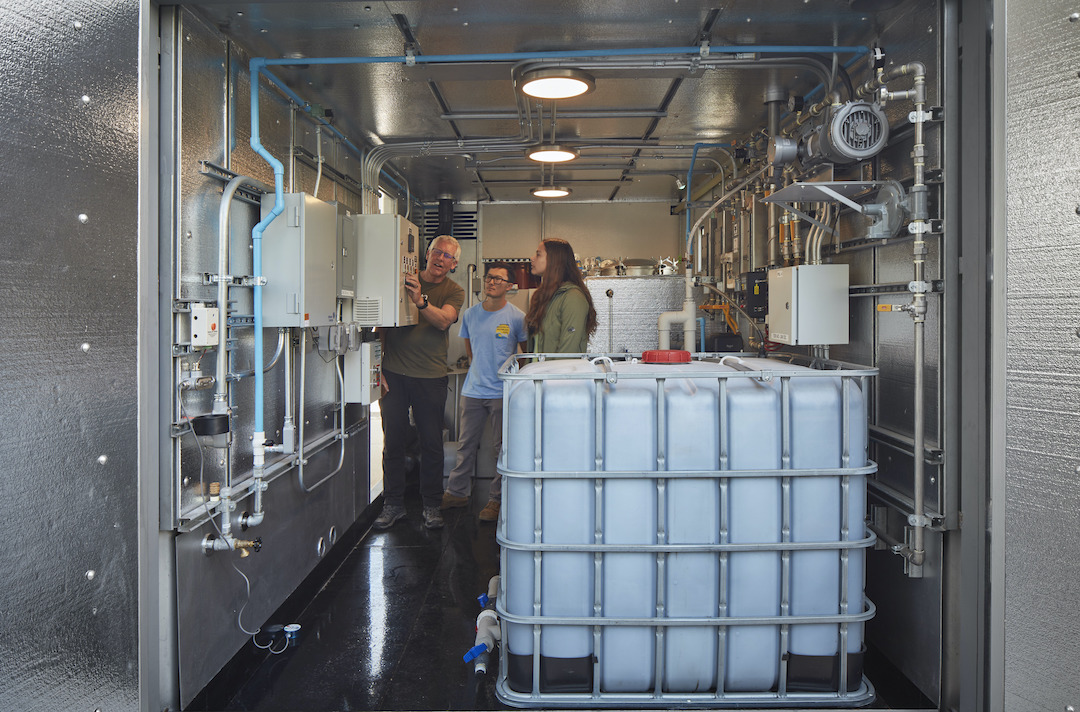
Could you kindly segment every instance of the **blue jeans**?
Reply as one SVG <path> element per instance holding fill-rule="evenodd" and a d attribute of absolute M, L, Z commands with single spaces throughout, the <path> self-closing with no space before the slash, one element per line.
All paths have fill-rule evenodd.
<path fill-rule="evenodd" d="M 443 415 L 447 393 L 448 378 L 416 378 L 385 371 L 381 374 L 390 388 L 380 401 L 384 443 L 383 455 L 384 501 L 385 505 L 400 506 L 404 504 L 405 477 L 404 462 L 409 430 L 409 411 L 411 407 L 420 445 L 420 471 L 419 476 L 420 492 L 424 506 L 439 506 L 441 502 L 443 466 Z"/>

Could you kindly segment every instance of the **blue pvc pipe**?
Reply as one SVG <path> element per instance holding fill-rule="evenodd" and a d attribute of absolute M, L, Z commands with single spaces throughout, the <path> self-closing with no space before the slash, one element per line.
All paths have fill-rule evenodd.
<path fill-rule="evenodd" d="M 256 282 L 253 293 L 254 333 L 254 374 L 255 380 L 254 391 L 254 431 L 258 433 L 264 432 L 263 421 L 264 402 L 262 286 L 258 283 L 262 270 L 262 252 L 261 241 L 264 230 L 284 209 L 283 191 L 284 167 L 261 143 L 259 129 L 258 77 L 264 65 L 264 60 L 255 57 L 250 63 L 251 87 L 251 147 L 271 165 L 274 171 L 275 205 L 271 212 L 252 229 L 253 254 L 252 261 L 252 272 Z"/>
<path fill-rule="evenodd" d="M 705 352 L 705 324 L 706 320 L 705 317 L 699 317 L 697 320 L 699 328 L 698 330 L 699 336 L 699 352 Z"/>
<path fill-rule="evenodd" d="M 311 110 L 310 103 L 304 100 L 279 79 L 264 69 L 261 73 L 268 81 L 279 89 L 295 103 L 309 113 Z M 339 139 L 358 156 L 363 156 L 363 151 L 353 143 L 335 127 L 320 117 L 312 117 Z M 407 190 L 383 169 L 379 174 L 404 193 Z M 274 60 L 263 60 L 266 63 Z"/>

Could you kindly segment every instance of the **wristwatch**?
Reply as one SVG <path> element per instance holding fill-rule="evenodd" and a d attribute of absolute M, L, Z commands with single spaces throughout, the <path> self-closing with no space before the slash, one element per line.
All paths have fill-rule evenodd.
<path fill-rule="evenodd" d="M 418 305 L 417 308 L 418 310 L 422 310 L 428 307 L 429 303 L 428 297 L 425 293 L 422 297 L 422 304 Z"/>

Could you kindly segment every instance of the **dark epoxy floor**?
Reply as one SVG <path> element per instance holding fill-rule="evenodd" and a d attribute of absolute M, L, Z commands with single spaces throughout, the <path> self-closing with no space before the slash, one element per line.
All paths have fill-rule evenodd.
<path fill-rule="evenodd" d="M 473 665 L 462 662 L 462 656 L 474 643 L 476 617 L 481 610 L 476 598 L 487 590 L 489 579 L 498 573 L 498 548 L 495 538 L 496 524 L 479 522 L 476 515 L 487 501 L 476 495 L 471 508 L 445 511 L 446 528 L 430 532 L 422 526 L 419 497 L 407 501 L 408 516 L 386 532 L 369 531 L 296 620 L 302 627 L 297 643 L 281 654 L 269 657 L 228 703 L 229 710 L 483 710 L 504 708 L 494 697 L 495 665 L 489 678 L 474 679 Z M 487 492 L 483 482 L 478 491 Z"/>
<path fill-rule="evenodd" d="M 308 603 L 302 603 L 295 621 L 302 625 L 297 641 L 278 655 L 269 655 L 217 705 L 211 703 L 209 709 L 274 711 L 285 710 L 478 710 L 507 709 L 493 695 L 497 663 L 493 656 L 488 677 L 474 678 L 472 664 L 463 663 L 462 656 L 473 644 L 475 619 L 480 610 L 476 597 L 487 590 L 488 581 L 499 571 L 495 523 L 480 523 L 476 516 L 486 499 L 477 493 L 470 508 L 446 511 L 446 528 L 431 532 L 422 527 L 419 498 L 415 494 L 407 503 L 408 517 L 386 532 L 368 531 Z M 871 650 L 866 661 L 866 672 L 877 688 L 879 697 L 871 709 L 926 709 L 934 707 Z M 481 481 L 473 491 L 486 494 L 486 483 Z"/>

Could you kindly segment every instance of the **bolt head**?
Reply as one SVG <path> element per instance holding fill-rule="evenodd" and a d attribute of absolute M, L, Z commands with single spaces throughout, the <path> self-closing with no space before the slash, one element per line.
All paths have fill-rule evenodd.
<path fill-rule="evenodd" d="M 86 580 L 90 581 L 94 579 L 97 573 L 93 570 L 88 570 L 85 574 Z"/>
<path fill-rule="evenodd" d="M 1080 21 L 1080 13 L 1076 12 L 1070 14 L 1067 19 L 1071 22 L 1075 22 Z"/>

